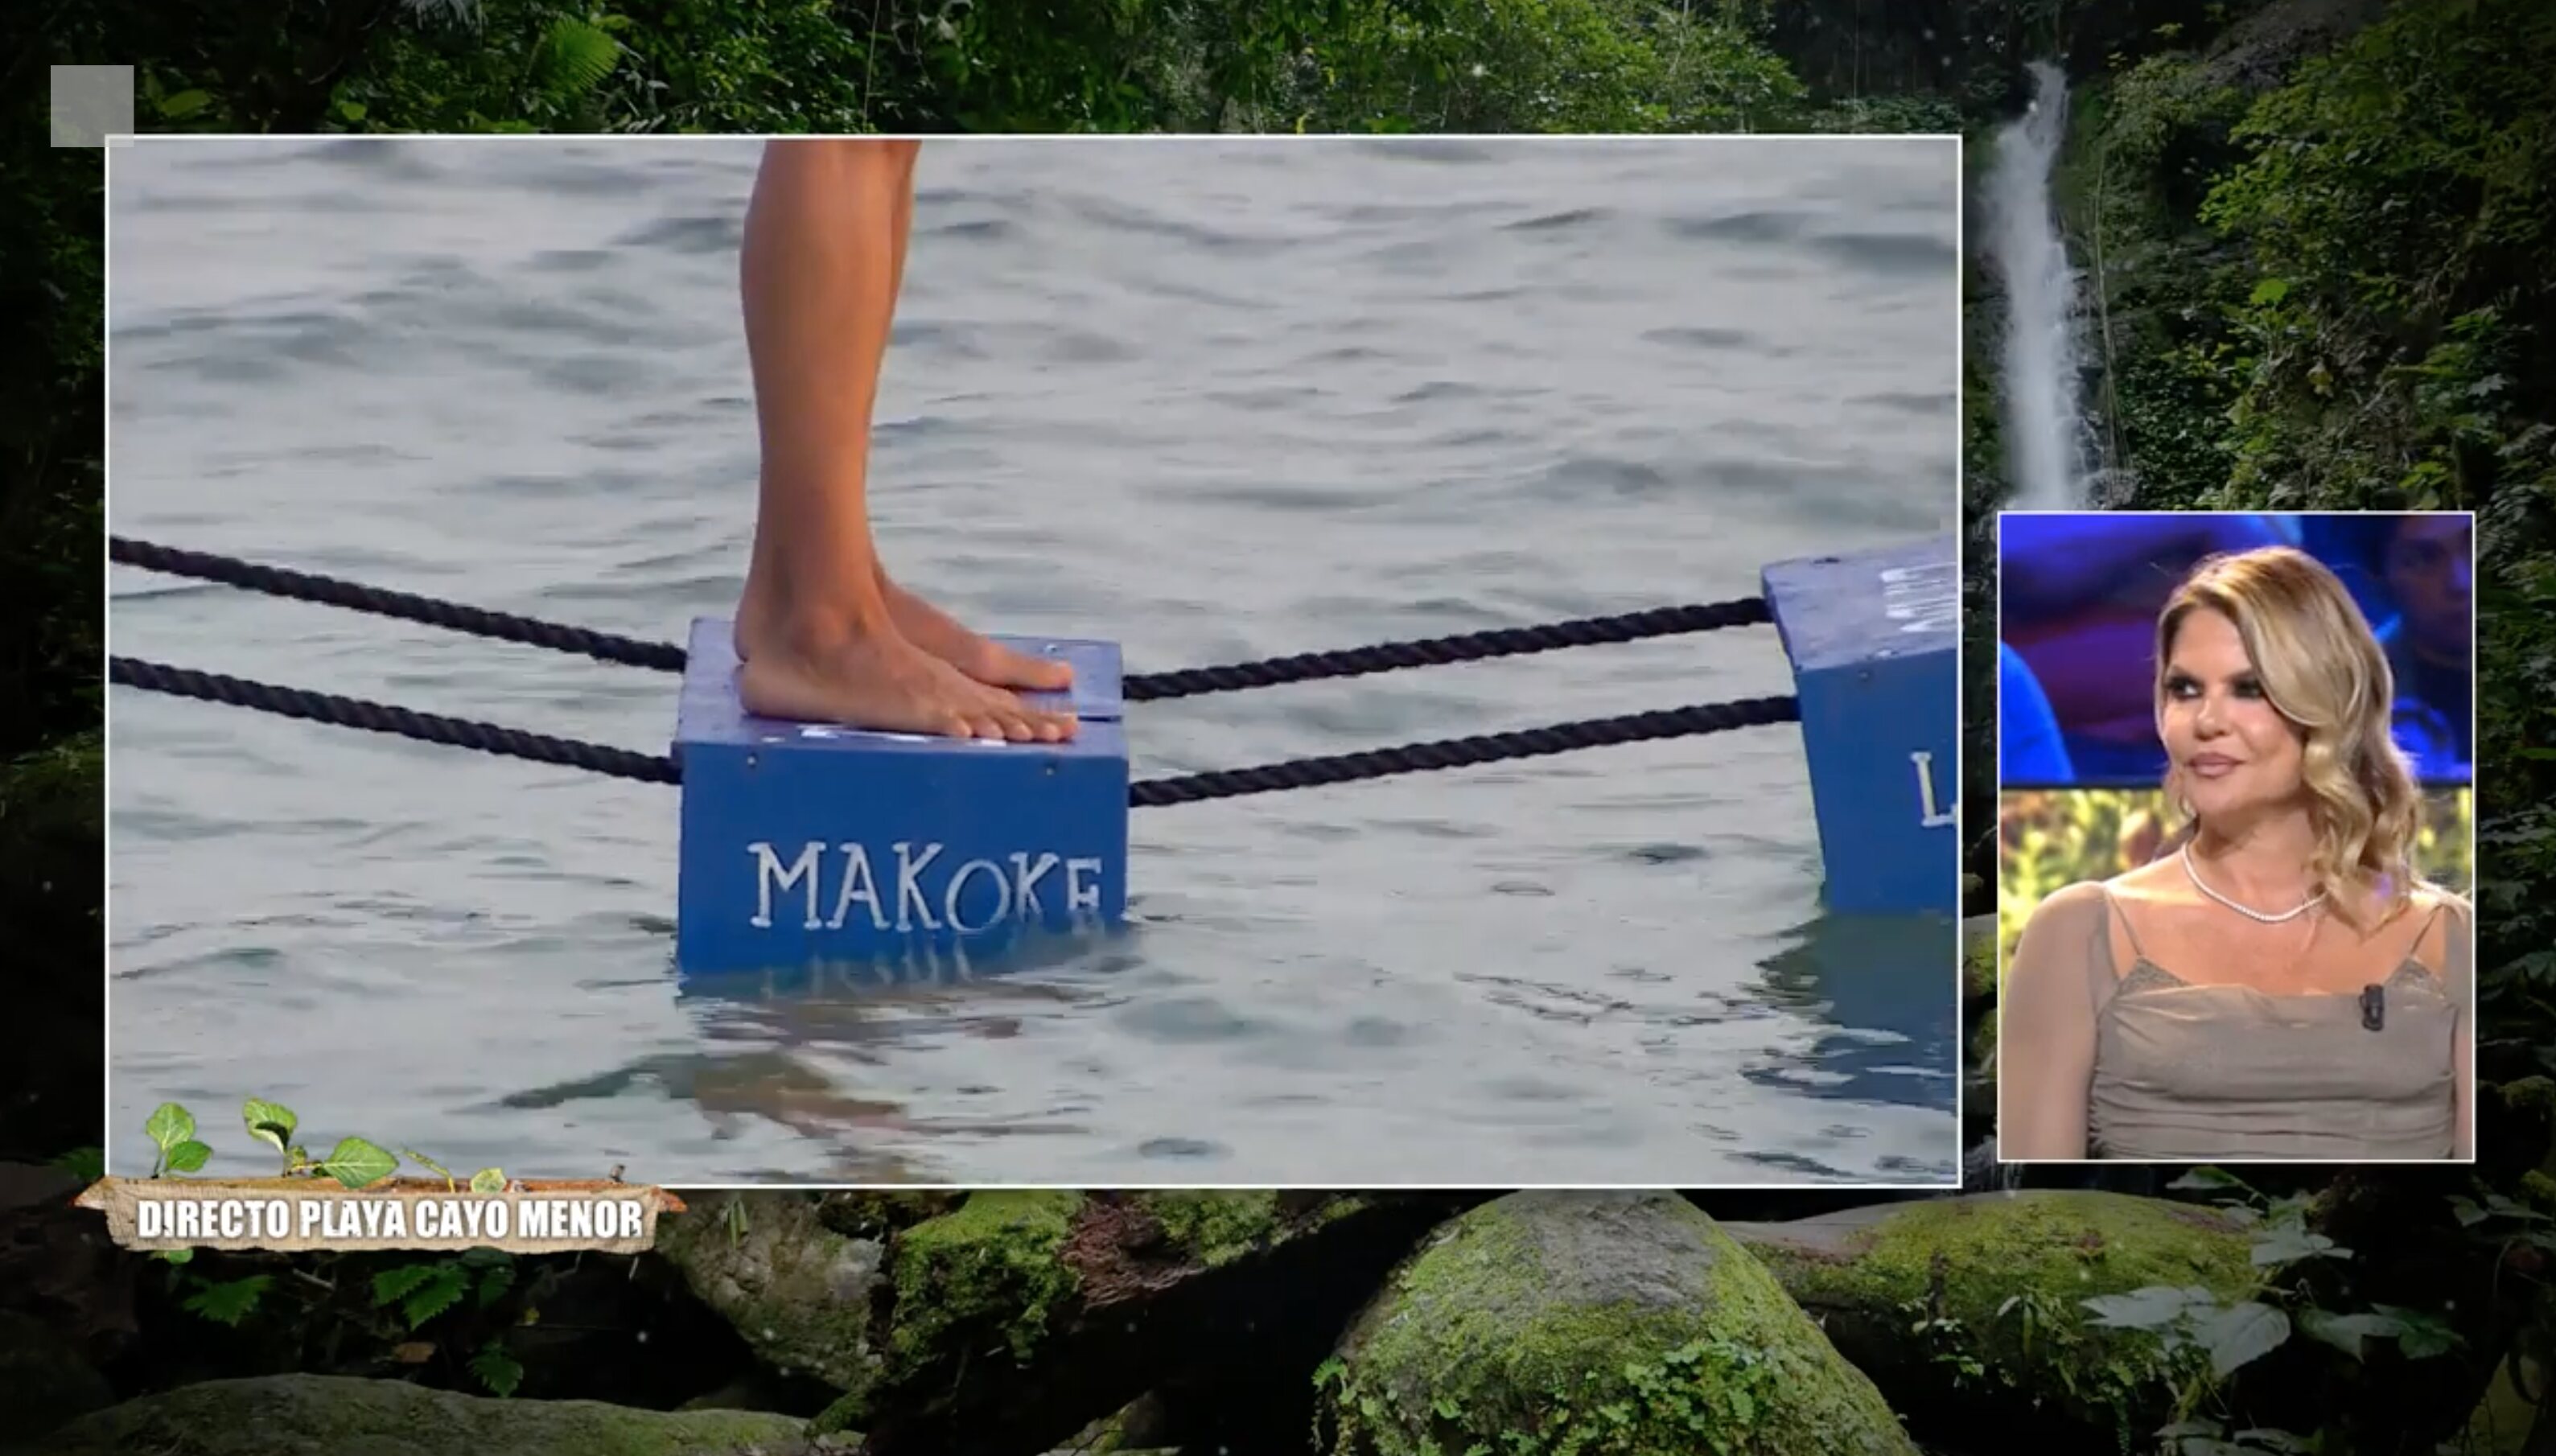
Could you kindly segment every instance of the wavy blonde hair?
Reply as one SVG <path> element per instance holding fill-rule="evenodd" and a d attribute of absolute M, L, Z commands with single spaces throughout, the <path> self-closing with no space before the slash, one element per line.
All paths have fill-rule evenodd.
<path fill-rule="evenodd" d="M 2412 771 L 2392 739 L 2393 670 L 2365 618 L 2335 573 L 2311 555 L 2286 546 L 2207 556 L 2175 592 L 2157 619 L 2155 703 L 2162 734 L 2168 665 L 2180 627 L 2194 611 L 2213 610 L 2234 623 L 2268 701 L 2302 736 L 2301 773 L 2316 836 L 2309 872 L 2339 919 L 2363 933 L 2404 910 L 2421 882 L 2410 857 L 2420 826 L 2420 798 Z M 2164 847 L 2168 853 L 2189 842 L 2200 826 L 2189 809 L 2179 768 L 2169 768 L 2163 788 L 2186 822 Z M 2375 920 L 2364 910 L 2375 901 Z"/>

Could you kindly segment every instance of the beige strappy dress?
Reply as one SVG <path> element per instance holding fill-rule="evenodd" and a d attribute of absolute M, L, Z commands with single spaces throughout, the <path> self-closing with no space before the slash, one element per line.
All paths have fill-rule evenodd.
<path fill-rule="evenodd" d="M 2383 986 L 2383 1014 L 2377 1031 L 2365 1026 L 2359 992 L 2272 995 L 2244 986 L 2190 983 L 2145 954 L 2126 915 L 2120 920 L 2132 957 L 2126 969 L 2117 964 L 2109 922 L 2117 912 L 2108 893 L 2080 902 L 2094 906 L 2084 942 L 2096 1044 L 2088 1104 L 2090 1154 L 2100 1157 L 2180 1161 L 2440 1159 L 2454 1156 L 2456 1142 L 2455 1049 L 2464 1031 L 2474 958 L 2469 917 L 2450 904 L 2432 911 L 2452 914 L 2437 972 L 2419 959 L 2433 928 L 2428 921 Z"/>

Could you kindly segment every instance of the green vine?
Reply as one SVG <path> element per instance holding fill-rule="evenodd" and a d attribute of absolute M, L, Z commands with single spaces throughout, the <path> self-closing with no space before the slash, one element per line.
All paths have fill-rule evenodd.
<path fill-rule="evenodd" d="M 280 1156 L 280 1175 L 291 1178 L 328 1177 L 351 1191 L 371 1186 L 395 1174 L 402 1156 L 444 1177 L 448 1191 L 459 1191 L 454 1174 L 421 1153 L 406 1150 L 396 1154 L 361 1137 L 343 1137 L 324 1157 L 315 1158 L 297 1139 L 299 1116 L 290 1108 L 267 1099 L 249 1098 L 243 1103 L 242 1122 L 249 1137 L 276 1150 Z M 177 1102 L 164 1102 L 147 1118 L 144 1129 L 157 1151 L 150 1178 L 199 1172 L 209 1160 L 213 1150 L 197 1138 L 194 1114 Z M 506 1187 L 503 1171 L 490 1166 L 471 1174 L 467 1184 L 474 1193 L 494 1193 Z"/>

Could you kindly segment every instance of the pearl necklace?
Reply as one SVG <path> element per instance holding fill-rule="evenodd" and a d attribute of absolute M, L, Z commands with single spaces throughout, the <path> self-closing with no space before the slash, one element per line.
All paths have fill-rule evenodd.
<path fill-rule="evenodd" d="M 2179 852 L 2187 877 L 2196 889 L 2212 901 L 2261 923 L 2276 924 L 2292 920 L 2314 909 L 2326 900 L 2326 893 L 2321 891 L 2290 910 L 2279 913 L 2269 913 L 2251 909 L 2216 891 L 2200 878 L 2193 862 L 2189 842 Z"/>

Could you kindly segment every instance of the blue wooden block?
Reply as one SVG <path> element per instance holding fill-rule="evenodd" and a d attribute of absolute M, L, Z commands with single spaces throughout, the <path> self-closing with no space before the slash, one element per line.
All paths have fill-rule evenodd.
<path fill-rule="evenodd" d="M 1066 744 L 1001 744 L 875 733 L 753 717 L 738 702 L 729 622 L 705 618 L 693 623 L 674 747 L 682 769 L 677 960 L 686 974 L 869 962 L 947 947 L 994 948 L 1029 926 L 1063 929 L 1122 923 L 1127 896 L 1129 780 L 1117 645 L 1098 641 L 999 639 L 1021 651 L 1069 660 L 1077 675 L 1071 693 L 1026 693 L 1034 706 L 1077 713 L 1079 736 Z"/>
<path fill-rule="evenodd" d="M 1783 562 L 1765 567 L 1762 584 L 1794 674 L 1831 909 L 1847 913 L 1954 912 L 1959 903 L 1958 782 L 1960 570 L 1956 544 L 1945 539 Z"/>

